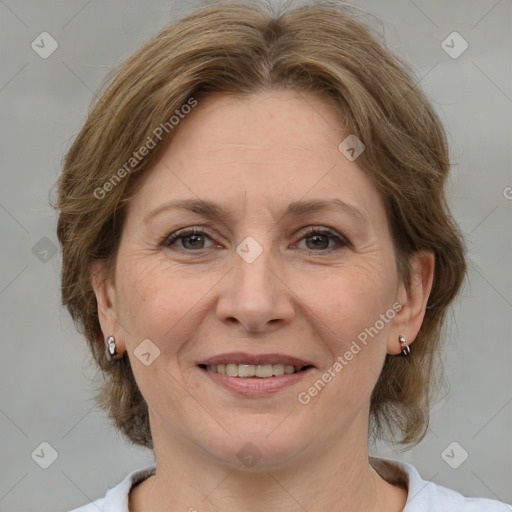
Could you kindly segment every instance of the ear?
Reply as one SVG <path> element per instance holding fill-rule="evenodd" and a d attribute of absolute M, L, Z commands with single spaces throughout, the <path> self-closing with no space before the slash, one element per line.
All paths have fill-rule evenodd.
<path fill-rule="evenodd" d="M 117 352 L 121 353 L 125 351 L 125 345 L 120 326 L 117 296 L 111 277 L 107 275 L 104 262 L 99 260 L 91 264 L 90 277 L 92 286 L 96 297 L 98 308 L 98 316 L 104 339 L 110 336 L 114 336 L 116 340 Z"/>
<path fill-rule="evenodd" d="M 410 263 L 412 271 L 410 288 L 405 283 L 401 283 L 398 290 L 397 300 L 402 306 L 400 310 L 395 316 L 388 340 L 387 347 L 387 353 L 393 355 L 397 355 L 401 353 L 401 346 L 398 340 L 399 335 L 404 337 L 409 345 L 415 340 L 422 325 L 426 309 L 428 299 L 432 288 L 433 282 L 435 263 L 435 255 L 430 251 L 421 250 L 414 254 L 411 258 Z"/>

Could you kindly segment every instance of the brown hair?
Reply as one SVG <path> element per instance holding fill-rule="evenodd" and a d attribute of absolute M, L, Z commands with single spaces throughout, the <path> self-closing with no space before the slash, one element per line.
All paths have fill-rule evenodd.
<path fill-rule="evenodd" d="M 436 262 L 434 281 L 422 326 L 409 358 L 388 355 L 371 399 L 372 434 L 377 437 L 395 436 L 404 445 L 414 445 L 426 434 L 442 326 L 449 306 L 459 289 L 466 271 L 463 239 L 449 212 L 443 191 L 450 164 L 445 132 L 431 104 L 416 84 L 410 67 L 390 51 L 382 39 L 369 24 L 361 20 L 360 12 L 330 0 L 277 12 L 263 6 L 241 2 L 220 2 L 197 10 L 161 31 L 119 67 L 89 114 L 88 119 L 66 155 L 63 172 L 58 183 L 58 237 L 62 247 L 62 300 L 81 332 L 85 335 L 94 357 L 105 378 L 97 397 L 101 407 L 108 411 L 116 426 L 134 443 L 152 448 L 147 406 L 135 381 L 127 356 L 111 365 L 105 360 L 103 336 L 98 319 L 97 303 L 90 279 L 91 263 L 102 259 L 112 277 L 126 204 L 141 178 L 160 157 L 174 133 L 171 118 L 179 114 L 184 105 L 199 102 L 202 96 L 217 92 L 244 95 L 280 87 L 313 93 L 330 100 L 338 107 L 345 131 L 356 135 L 367 147 L 356 161 L 372 179 L 386 203 L 401 278 L 410 285 L 409 256 L 421 249 L 434 251 Z M 146 153 L 138 148 L 149 147 L 152 140 L 156 146 Z"/>

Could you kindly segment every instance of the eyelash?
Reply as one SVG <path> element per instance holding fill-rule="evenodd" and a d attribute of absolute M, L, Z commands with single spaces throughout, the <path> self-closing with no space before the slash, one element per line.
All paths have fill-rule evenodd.
<path fill-rule="evenodd" d="M 337 246 L 322 250 L 317 251 L 309 249 L 305 251 L 314 252 L 322 252 L 327 253 L 351 246 L 350 242 L 329 228 L 315 227 L 304 229 L 301 235 L 300 240 L 316 234 L 328 236 L 332 240 L 336 242 Z M 161 245 L 169 249 L 176 241 L 198 234 L 207 236 L 211 238 L 206 230 L 199 228 L 187 228 L 169 235 L 163 240 Z M 198 249 L 196 250 L 182 248 L 178 249 L 188 252 L 199 252 L 206 249 Z"/>

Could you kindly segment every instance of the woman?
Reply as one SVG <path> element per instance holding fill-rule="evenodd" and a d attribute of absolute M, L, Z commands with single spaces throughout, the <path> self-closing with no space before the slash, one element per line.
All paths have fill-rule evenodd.
<path fill-rule="evenodd" d="M 351 11 L 329 3 L 310 5 L 275 14 L 262 7 L 233 2 L 204 7 L 161 32 L 122 65 L 97 103 L 67 155 L 59 187 L 59 239 L 63 249 L 62 300 L 86 336 L 95 359 L 107 379 L 97 399 L 131 442 L 154 449 L 156 465 L 132 472 L 106 495 L 78 511 L 243 510 L 437 511 L 506 511 L 510 507 L 497 501 L 469 498 L 421 479 L 413 465 L 368 457 L 368 437 L 392 436 L 405 447 L 418 443 L 427 430 L 430 393 L 444 318 L 466 275 L 463 240 L 445 204 L 444 187 L 449 167 L 447 140 L 437 115 L 402 64 Z"/>

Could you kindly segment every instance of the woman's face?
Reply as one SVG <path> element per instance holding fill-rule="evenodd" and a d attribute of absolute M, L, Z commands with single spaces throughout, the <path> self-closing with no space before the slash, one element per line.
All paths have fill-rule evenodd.
<path fill-rule="evenodd" d="M 288 91 L 258 93 L 243 100 L 227 94 L 206 97 L 182 122 L 170 146 L 129 204 L 117 260 L 115 279 L 99 297 L 102 328 L 105 335 L 115 334 L 119 351 L 127 350 L 138 385 L 148 404 L 155 447 L 178 443 L 199 454 L 229 464 L 270 467 L 331 450 L 336 443 L 366 444 L 370 397 L 387 353 L 399 354 L 398 334 L 414 339 L 421 320 L 413 321 L 404 304 L 410 299 L 399 279 L 384 203 L 366 174 L 338 148 L 348 134 L 342 131 L 333 106 L 318 97 Z M 275 376 L 262 378 L 227 376 L 234 370 Z M 293 366 L 308 366 L 297 374 L 281 374 Z"/>

